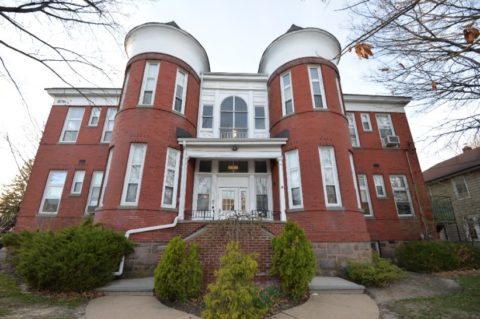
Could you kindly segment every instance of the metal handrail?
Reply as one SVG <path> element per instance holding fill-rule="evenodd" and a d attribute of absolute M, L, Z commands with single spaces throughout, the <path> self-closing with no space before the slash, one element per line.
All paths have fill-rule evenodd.
<path fill-rule="evenodd" d="M 19 212 L 22 201 L 20 201 L 14 206 L 6 212 L 1 215 L 0 218 L 0 233 L 3 233 L 10 230 L 15 227 L 16 220 Z"/>
<path fill-rule="evenodd" d="M 220 214 L 224 213 L 228 214 L 230 212 L 242 214 L 251 214 L 251 216 L 261 219 L 267 220 L 280 221 L 280 217 L 281 213 L 280 211 L 260 210 L 244 211 L 240 210 L 234 210 L 230 211 L 221 211 Z M 184 210 L 184 216 L 185 220 L 215 220 L 215 211 L 211 210 L 204 211 L 192 210 Z"/>
<path fill-rule="evenodd" d="M 215 215 L 214 211 L 210 210 L 185 210 L 184 213 L 184 219 L 187 220 L 213 220 L 215 219 Z"/>

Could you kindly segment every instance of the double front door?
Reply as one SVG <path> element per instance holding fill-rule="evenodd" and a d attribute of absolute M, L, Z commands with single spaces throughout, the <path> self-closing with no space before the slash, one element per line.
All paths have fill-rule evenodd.
<path fill-rule="evenodd" d="M 225 188 L 221 187 L 219 190 L 219 204 L 220 202 L 219 217 L 224 218 L 233 215 L 237 211 L 248 211 L 248 193 L 246 187 L 231 187 Z"/>

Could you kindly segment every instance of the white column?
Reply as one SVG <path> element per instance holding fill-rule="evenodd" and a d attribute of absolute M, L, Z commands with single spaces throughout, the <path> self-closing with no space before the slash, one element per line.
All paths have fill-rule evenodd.
<path fill-rule="evenodd" d="M 181 179 L 180 192 L 179 213 L 179 218 L 180 220 L 184 220 L 185 199 L 186 197 L 186 189 L 187 169 L 189 156 L 187 155 L 186 146 L 186 142 L 184 142 L 183 145 L 183 153 L 182 166 Z"/>
<path fill-rule="evenodd" d="M 284 181 L 283 168 L 283 159 L 284 158 L 281 157 L 277 158 L 279 175 L 279 189 L 280 205 L 281 221 L 285 221 L 287 220 L 286 216 L 285 207 L 286 207 L 285 202 Z"/>

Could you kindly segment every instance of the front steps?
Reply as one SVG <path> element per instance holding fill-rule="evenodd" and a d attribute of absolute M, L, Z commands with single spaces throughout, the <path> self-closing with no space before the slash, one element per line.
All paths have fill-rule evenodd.
<path fill-rule="evenodd" d="M 314 277 L 309 286 L 309 293 L 326 294 L 363 294 L 365 290 L 365 287 L 346 280 L 338 277 Z"/>
<path fill-rule="evenodd" d="M 125 279 L 115 280 L 106 285 L 106 286 L 95 289 L 95 291 L 104 293 L 111 296 L 154 296 L 154 277 L 147 277 L 149 278 L 129 279 Z"/>

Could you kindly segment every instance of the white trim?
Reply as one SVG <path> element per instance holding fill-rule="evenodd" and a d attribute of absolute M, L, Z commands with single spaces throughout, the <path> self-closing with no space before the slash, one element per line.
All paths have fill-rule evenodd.
<path fill-rule="evenodd" d="M 121 201 L 120 206 L 134 206 L 138 205 L 142 179 L 144 166 L 147 150 L 147 143 L 131 143 L 130 147 L 129 156 L 128 160 L 126 173 L 125 175 Z M 128 191 L 128 187 L 130 183 L 131 171 L 133 166 L 140 166 L 139 171 L 139 179 L 137 183 L 137 187 L 135 197 L 135 202 L 127 202 L 126 198 Z M 134 153 L 136 148 L 144 148 L 142 160 L 138 162 L 133 162 Z"/>
<path fill-rule="evenodd" d="M 287 219 L 285 209 L 285 198 L 284 183 L 283 162 L 283 157 L 278 157 L 277 160 L 278 163 L 279 179 L 280 208 L 281 216 L 281 221 L 286 221 Z"/>
<path fill-rule="evenodd" d="M 342 206 L 342 201 L 340 188 L 339 184 L 337 167 L 334 148 L 331 146 L 319 146 L 319 153 L 320 163 L 322 175 L 322 182 L 324 190 L 324 194 L 325 204 L 327 207 L 332 206 Z M 337 203 L 328 203 L 327 185 L 325 179 L 326 174 L 325 170 L 327 167 L 332 169 L 332 173 L 334 181 L 335 193 L 337 199 Z M 325 159 L 322 160 L 322 149 L 328 150 L 331 158 L 332 164 L 331 166 L 324 165 Z"/>
<path fill-rule="evenodd" d="M 357 128 L 356 121 L 355 113 L 351 112 L 347 112 L 346 115 L 348 121 L 349 129 L 350 129 L 352 125 L 355 133 L 355 138 L 356 142 L 355 146 L 352 139 L 352 147 L 361 147 L 359 136 Z M 350 136 L 351 140 L 352 138 L 350 134 Z"/>
<path fill-rule="evenodd" d="M 298 150 L 291 150 L 293 151 L 286 152 L 285 155 L 286 163 L 287 179 L 288 193 L 289 207 L 290 209 L 303 208 L 303 193 L 301 177 L 300 163 L 299 154 Z M 292 194 L 291 190 L 293 185 L 292 184 L 291 175 L 292 171 L 296 171 L 294 170 L 298 170 L 299 179 L 300 199 L 301 202 L 300 205 L 293 205 Z M 299 168 L 290 168 L 291 163 L 290 165 L 289 155 L 295 153 L 297 157 L 298 167 Z"/>
<path fill-rule="evenodd" d="M 480 216 L 473 216 L 469 215 L 471 216 L 465 216 L 464 218 L 465 230 L 468 240 L 480 241 Z M 476 232 L 477 237 L 476 239 L 471 237 L 469 223 L 471 223 L 473 227 Z"/>
<path fill-rule="evenodd" d="M 91 201 L 92 193 L 93 189 L 96 187 L 100 188 L 99 189 L 99 197 L 97 200 L 97 205 L 94 206 L 97 207 L 100 201 L 100 197 L 102 182 L 104 172 L 102 171 L 93 171 L 90 185 L 89 192 L 85 209 L 85 214 L 88 214 L 88 208 Z M 95 178 L 97 174 L 101 174 L 100 181 L 100 183 L 99 184 L 95 184 Z"/>
<path fill-rule="evenodd" d="M 202 109 L 201 121 L 201 125 L 200 129 L 203 131 L 212 131 L 213 129 L 214 113 L 214 107 L 213 103 L 210 104 L 206 103 L 204 104 L 202 104 L 201 111 Z M 211 126 L 210 128 L 205 128 L 203 127 L 205 118 L 210 118 L 212 119 Z M 205 116 L 204 111 L 205 111 L 205 107 L 211 107 L 212 109 L 212 115 L 210 116 Z"/>
<path fill-rule="evenodd" d="M 365 191 L 368 207 L 369 205 L 369 214 L 364 213 L 365 216 L 374 216 L 372 203 L 371 200 L 369 188 L 368 183 L 368 179 L 366 174 L 358 174 L 357 177 L 358 177 L 359 187 L 359 192 L 361 204 L 363 203 L 363 201 L 361 195 L 361 191 Z M 364 186 L 362 186 L 362 182 L 363 180 Z"/>
<path fill-rule="evenodd" d="M 328 109 L 327 103 L 326 100 L 323 78 L 321 67 L 318 65 L 308 65 L 307 70 L 309 77 L 310 88 L 311 92 L 312 104 L 314 109 Z M 313 85 L 313 82 L 318 82 L 320 87 L 320 93 L 322 100 L 322 107 L 320 108 L 316 107 L 315 104 Z M 318 72 L 319 79 L 312 79 L 310 69 L 316 69 Z"/>
<path fill-rule="evenodd" d="M 107 131 L 108 126 L 109 122 L 113 122 L 113 126 L 114 125 L 115 121 L 115 117 L 117 112 L 117 109 L 115 108 L 107 108 L 107 113 L 106 115 L 104 124 L 101 138 L 101 142 L 105 143 L 109 143 L 111 139 L 106 140 L 105 136 L 107 132 L 113 132 L 113 127 L 111 131 Z M 109 115 L 110 113 L 114 113 L 113 112 L 115 113 L 110 116 Z M 112 119 L 109 118 L 111 117 Z"/>
<path fill-rule="evenodd" d="M 342 96 L 342 93 L 340 89 L 340 82 L 338 74 L 336 74 L 336 83 L 339 100 L 339 104 L 341 109 L 342 114 L 345 114 L 345 108 Z"/>
<path fill-rule="evenodd" d="M 62 196 L 65 183 L 68 172 L 67 170 L 53 170 L 49 172 L 45 186 L 39 210 L 39 214 L 57 214 L 58 212 L 61 201 Z M 61 187 L 60 197 L 55 212 L 43 212 L 43 210 L 46 198 L 47 193 L 50 187 Z M 50 180 L 52 176 L 55 173 L 65 173 L 63 183 L 51 183 Z"/>
<path fill-rule="evenodd" d="M 109 152 L 109 156 L 108 157 L 106 171 L 104 175 L 104 179 L 103 181 L 101 195 L 99 207 L 103 207 L 104 197 L 105 192 L 109 174 L 111 162 L 112 161 L 113 153 L 114 148 L 112 147 Z"/>
<path fill-rule="evenodd" d="M 85 175 L 85 170 L 79 170 L 75 171 L 70 193 L 73 194 L 81 194 L 83 186 Z M 81 183 L 80 188 L 80 190 L 76 192 L 75 189 L 75 184 L 77 183 Z M 80 179 L 82 180 L 79 180 Z"/>
<path fill-rule="evenodd" d="M 119 102 L 119 97 L 122 89 L 112 88 L 48 88 L 45 89 L 50 96 L 54 98 L 53 106 L 64 106 L 68 105 L 77 106 L 117 106 Z"/>
<path fill-rule="evenodd" d="M 180 156 L 180 151 L 172 148 L 167 148 L 165 166 L 163 186 L 162 195 L 161 207 L 170 208 L 176 208 L 178 185 L 179 172 Z M 174 171 L 174 178 L 172 194 L 172 204 L 164 204 L 166 186 L 167 172 L 169 169 Z M 169 152 L 175 153 L 176 160 L 175 167 L 168 166 L 168 160 Z"/>
<path fill-rule="evenodd" d="M 130 68 L 127 72 L 124 85 L 123 88 L 120 103 L 119 105 L 119 109 L 120 111 L 123 107 L 126 93 L 127 87 L 128 89 L 128 84 L 130 72 Z"/>
<path fill-rule="evenodd" d="M 386 187 L 385 188 L 384 178 L 382 174 L 375 174 L 373 175 L 375 191 L 377 196 L 377 198 L 387 198 Z M 379 195 L 377 188 L 378 186 L 382 187 L 382 188 L 384 195 Z M 376 176 L 380 177 L 380 180 L 379 180 L 381 183 L 379 186 L 375 178 Z"/>
<path fill-rule="evenodd" d="M 357 181 L 354 162 L 353 155 L 350 151 L 349 154 L 349 155 L 352 172 L 352 176 L 354 184 L 356 195 L 358 207 L 360 209 L 362 209 L 360 198 L 359 189 L 357 182 Z"/>
<path fill-rule="evenodd" d="M 90 117 L 88 122 L 88 126 L 93 127 L 97 127 L 98 125 L 101 113 L 101 108 L 99 107 L 92 107 L 91 110 Z M 94 113 L 97 109 L 98 113 L 96 117 L 97 118 L 97 122 L 94 124 L 92 124 L 93 117 Z"/>
<path fill-rule="evenodd" d="M 408 185 L 408 181 L 405 175 L 390 175 L 390 181 L 393 193 L 393 195 L 397 212 L 398 216 L 413 216 L 414 214 L 414 209 L 412 200 L 410 192 Z M 398 209 L 397 203 L 395 197 L 395 191 L 404 191 L 407 195 L 410 207 L 411 213 L 409 214 L 399 214 Z M 405 187 L 394 187 L 392 181 L 392 177 L 398 177 L 402 178 L 405 185 Z"/>
<path fill-rule="evenodd" d="M 368 113 L 360 113 L 360 117 L 362 126 L 364 132 L 373 132 L 373 127 L 371 123 L 370 114 Z M 367 122 L 370 128 L 368 129 L 365 128 L 365 121 L 363 121 L 363 117 L 365 116 L 367 120 Z"/>
<path fill-rule="evenodd" d="M 450 179 L 453 186 L 454 191 L 458 200 L 460 200 L 467 199 L 471 197 L 471 195 L 469 191 L 468 186 L 465 179 L 463 175 Z M 460 197 L 460 196 L 457 189 L 455 181 L 457 180 L 462 180 L 465 186 L 468 195 L 465 197 Z"/>
<path fill-rule="evenodd" d="M 59 142 L 62 143 L 75 143 L 78 138 L 79 133 L 81 126 L 81 124 L 83 120 L 85 108 L 83 107 L 69 107 L 66 118 L 65 117 L 64 125 L 62 129 Z M 79 121 L 77 134 L 76 135 L 75 140 L 71 141 L 64 141 L 65 135 L 69 121 Z M 79 110 L 83 111 L 81 117 L 73 118 L 70 119 L 70 117 L 72 110 Z"/>
<path fill-rule="evenodd" d="M 160 61 L 147 61 L 145 65 L 144 73 L 143 77 L 142 84 L 139 101 L 138 104 L 141 105 L 154 105 L 156 87 L 159 73 L 160 69 Z M 148 76 L 148 70 L 150 66 L 151 65 L 158 65 L 157 70 L 157 72 L 154 77 L 154 81 L 152 95 L 151 103 L 143 103 L 144 95 Z"/>
<path fill-rule="evenodd" d="M 177 71 L 176 75 L 175 88 L 174 92 L 172 110 L 173 110 L 182 114 L 185 114 L 186 97 L 188 80 L 189 73 L 182 69 L 183 68 L 178 68 Z M 177 92 L 178 85 L 182 86 L 183 90 L 182 95 L 182 99 L 181 110 L 179 111 L 175 109 L 176 96 Z M 184 82 L 183 84 L 179 83 L 178 82 L 178 73 L 180 73 L 184 75 Z"/>
<path fill-rule="evenodd" d="M 379 124 L 378 117 L 381 116 L 387 116 L 389 120 L 390 124 L 389 125 L 392 132 L 392 135 L 396 135 L 392 119 L 390 114 L 375 114 L 375 116 L 377 123 L 378 131 L 380 138 L 382 146 L 385 147 L 385 142 L 382 136 L 381 135 L 381 126 L 385 129 L 387 125 L 382 124 L 382 125 Z"/>
<path fill-rule="evenodd" d="M 280 75 L 280 86 L 282 101 L 282 108 L 283 116 L 284 116 L 295 113 L 294 103 L 293 88 L 292 78 L 291 74 L 291 70 L 288 70 Z M 292 98 L 291 97 L 292 105 L 292 112 L 287 114 L 286 111 L 286 104 L 284 93 L 285 88 L 286 89 L 290 89 Z M 283 77 L 287 75 L 288 74 L 290 78 L 290 84 L 286 88 L 283 82 Z"/>

